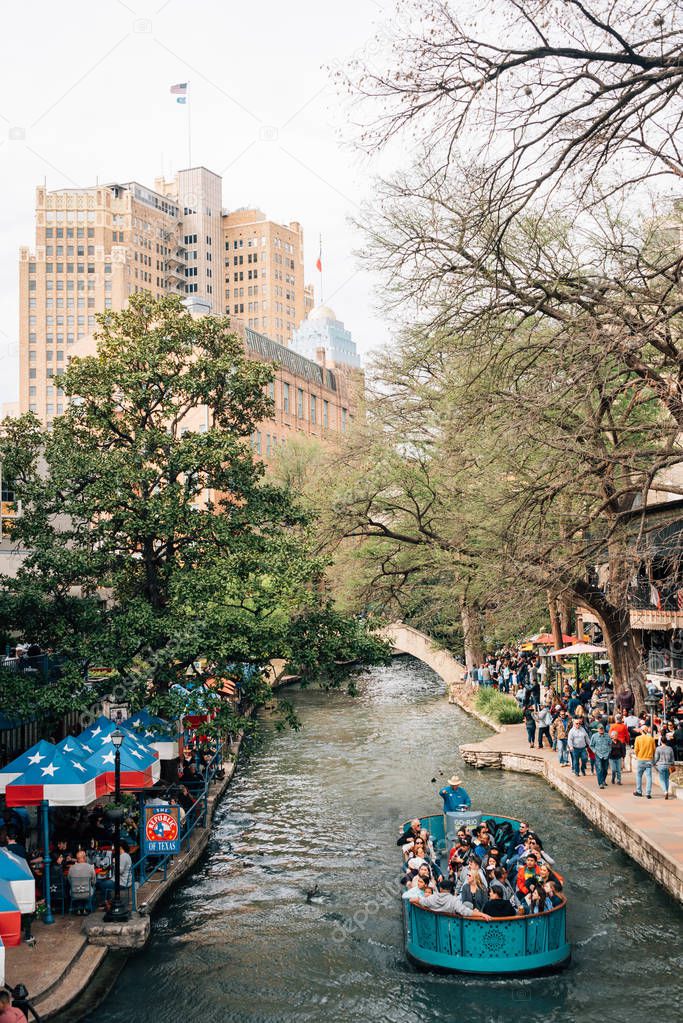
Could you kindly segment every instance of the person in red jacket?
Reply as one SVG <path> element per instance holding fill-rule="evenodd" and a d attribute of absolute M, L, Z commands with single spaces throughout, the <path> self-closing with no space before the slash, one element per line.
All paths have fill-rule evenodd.
<path fill-rule="evenodd" d="M 611 783 L 622 785 L 621 775 L 623 760 L 630 742 L 630 737 L 628 728 L 624 722 L 621 714 L 616 713 L 614 723 L 609 726 L 609 735 L 612 741 L 612 750 L 610 754 L 609 763 L 611 770 Z"/>
<path fill-rule="evenodd" d="M 527 882 L 531 879 L 538 877 L 539 872 L 537 855 L 530 853 L 519 866 L 518 869 L 516 884 L 517 892 L 527 896 L 528 892 Z"/>

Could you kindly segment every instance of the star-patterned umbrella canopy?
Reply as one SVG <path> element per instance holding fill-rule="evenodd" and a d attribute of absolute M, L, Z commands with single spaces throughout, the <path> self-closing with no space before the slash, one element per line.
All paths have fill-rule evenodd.
<path fill-rule="evenodd" d="M 48 744 L 51 753 L 30 764 L 20 776 L 7 785 L 5 792 L 7 806 L 23 806 L 38 805 L 45 799 L 53 806 L 87 806 L 96 799 L 96 782 L 97 772 L 81 759 L 58 750 L 56 746 Z"/>
<path fill-rule="evenodd" d="M 160 777 L 160 766 L 156 752 L 141 744 L 129 733 L 124 733 L 125 737 L 120 750 L 121 789 L 137 789 L 151 787 Z M 115 789 L 115 749 L 109 737 L 109 743 L 102 743 L 99 749 L 85 761 L 85 765 L 95 771 L 104 781 L 104 791 L 112 793 Z M 101 788 L 102 782 L 100 781 L 97 788 Z"/>
<path fill-rule="evenodd" d="M 104 715 L 100 715 L 90 726 L 81 733 L 78 738 L 81 743 L 85 743 L 92 748 L 93 752 L 103 744 L 109 741 L 107 737 L 116 729 L 116 724 Z"/>
<path fill-rule="evenodd" d="M 180 752 L 178 728 L 176 724 L 153 715 L 148 710 L 143 709 L 123 722 L 123 727 L 157 752 L 161 760 L 172 760 L 177 758 Z"/>
<path fill-rule="evenodd" d="M 4 793 L 8 785 L 23 774 L 30 767 L 41 763 L 47 764 L 54 753 L 56 747 L 51 743 L 45 740 L 41 740 L 6 766 L 0 772 L 0 793 Z"/>
<path fill-rule="evenodd" d="M 57 744 L 57 748 L 68 755 L 73 756 L 84 760 L 95 751 L 95 744 L 82 742 L 80 737 L 76 737 L 68 735 Z"/>

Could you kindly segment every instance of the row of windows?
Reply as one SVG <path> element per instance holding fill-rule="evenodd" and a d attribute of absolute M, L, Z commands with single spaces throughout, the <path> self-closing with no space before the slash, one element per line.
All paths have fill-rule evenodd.
<path fill-rule="evenodd" d="M 74 228 L 67 228 L 65 233 L 65 228 L 56 228 L 48 227 L 45 232 L 46 238 L 74 238 Z M 75 238 L 84 238 L 86 229 L 82 228 L 77 228 Z M 95 228 L 87 228 L 87 238 L 94 238 L 95 234 Z"/>
<path fill-rule="evenodd" d="M 277 450 L 278 444 L 284 447 L 286 444 L 286 438 L 282 437 L 279 441 L 277 436 L 266 432 L 265 437 L 265 452 L 266 456 L 270 456 L 273 452 Z M 250 438 L 250 447 L 259 455 L 263 453 L 262 435 L 260 431 L 255 431 Z"/>
<path fill-rule="evenodd" d="M 46 279 L 45 286 L 47 291 L 86 291 L 85 280 L 79 278 L 75 283 L 72 279 L 66 281 L 66 289 L 64 286 L 64 281 L 59 277 L 56 282 L 51 279 Z M 87 279 L 87 291 L 95 291 L 96 279 L 94 277 Z M 35 280 L 29 280 L 29 292 L 37 291 L 37 285 Z M 105 290 L 110 292 L 111 288 L 110 281 L 105 281 Z"/>
<path fill-rule="evenodd" d="M 77 222 L 83 222 L 87 219 L 88 222 L 95 222 L 95 210 L 60 211 L 47 210 L 45 215 L 47 223 L 55 222 L 59 223 L 65 221 L 69 223 Z"/>

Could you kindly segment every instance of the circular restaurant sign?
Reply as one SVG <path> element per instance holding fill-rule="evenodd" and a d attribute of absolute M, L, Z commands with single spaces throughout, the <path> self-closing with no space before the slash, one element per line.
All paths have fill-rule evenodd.
<path fill-rule="evenodd" d="M 178 823 L 175 817 L 165 812 L 157 812 L 150 816 L 146 823 L 146 837 L 149 842 L 172 842 L 176 840 L 178 836 Z"/>

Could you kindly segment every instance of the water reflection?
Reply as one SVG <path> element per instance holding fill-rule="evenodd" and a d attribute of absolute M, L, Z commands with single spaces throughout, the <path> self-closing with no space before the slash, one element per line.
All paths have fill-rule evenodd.
<path fill-rule="evenodd" d="M 218 817 L 208 856 L 155 920 L 152 944 L 126 967 L 109 999 L 91 1019 L 106 1023 L 150 1017 L 157 1021 L 268 1023 L 395 1023 L 465 1019 L 472 1023 L 509 1020 L 620 1023 L 631 1014 L 627 998 L 658 1005 L 660 1021 L 674 1020 L 683 1002 L 677 990 L 683 922 L 679 907 L 542 781 L 521 775 L 470 771 L 459 762 L 458 744 L 484 736 L 485 728 L 445 702 L 441 680 L 419 662 L 401 659 L 369 675 L 355 700 L 313 691 L 291 692 L 305 726 L 300 735 L 276 733 L 266 720 L 258 749 L 240 768 Z M 415 813 L 438 809 L 437 784 L 455 768 L 465 775 L 475 805 L 533 821 L 568 879 L 573 964 L 561 975 L 527 980 L 467 978 L 421 973 L 405 961 L 399 903 L 392 895 L 399 862 L 395 842 L 399 822 Z"/>

